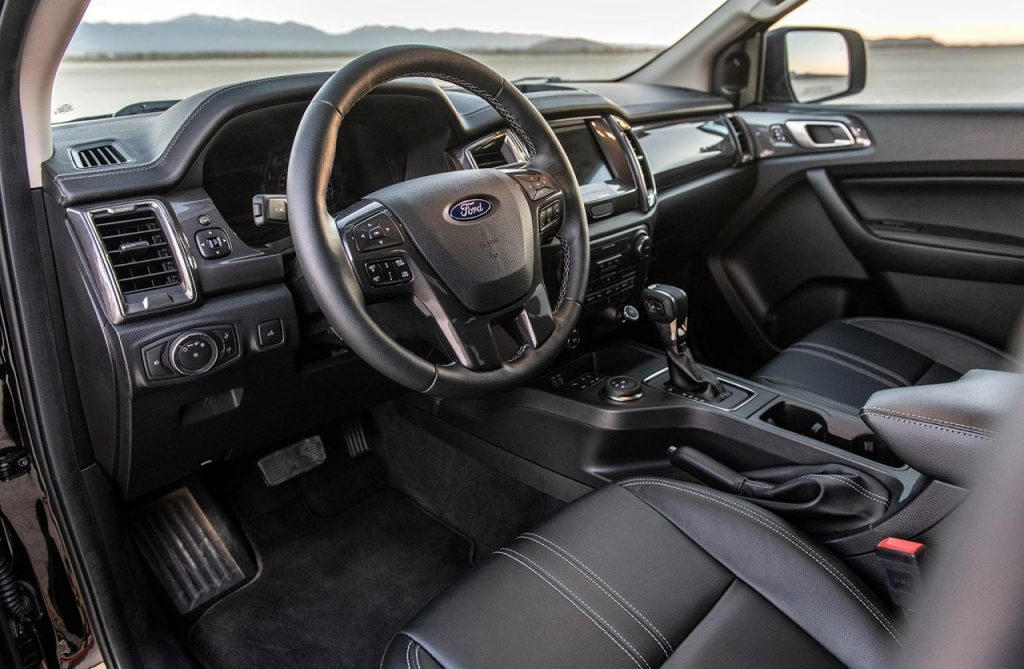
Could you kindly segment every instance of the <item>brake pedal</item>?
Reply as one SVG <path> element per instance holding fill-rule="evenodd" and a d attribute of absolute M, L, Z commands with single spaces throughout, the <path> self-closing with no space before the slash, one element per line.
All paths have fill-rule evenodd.
<path fill-rule="evenodd" d="M 257 463 L 264 482 L 268 486 L 277 486 L 324 463 L 326 459 L 326 452 L 321 438 L 315 435 L 292 444 L 261 458 Z"/>
<path fill-rule="evenodd" d="M 245 579 L 244 572 L 222 536 L 187 488 L 181 488 L 132 513 L 132 534 L 144 558 L 179 612 L 185 614 L 226 592 Z"/>

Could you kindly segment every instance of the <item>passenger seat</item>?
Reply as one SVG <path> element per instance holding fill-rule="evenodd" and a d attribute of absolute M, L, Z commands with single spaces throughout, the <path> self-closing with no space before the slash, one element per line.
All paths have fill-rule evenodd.
<path fill-rule="evenodd" d="M 954 381 L 970 369 L 1012 369 L 1015 363 L 1010 357 L 995 348 L 963 334 L 942 327 L 914 321 L 882 318 L 855 318 L 828 323 L 785 350 L 755 374 L 753 380 L 775 387 L 797 398 L 803 397 L 847 412 L 856 413 L 873 393 L 883 389 Z"/>

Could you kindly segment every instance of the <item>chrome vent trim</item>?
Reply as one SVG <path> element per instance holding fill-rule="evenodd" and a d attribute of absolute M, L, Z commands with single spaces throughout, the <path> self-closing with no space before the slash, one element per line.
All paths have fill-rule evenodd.
<path fill-rule="evenodd" d="M 614 125 L 619 131 L 629 160 L 638 186 L 645 195 L 641 208 L 647 212 L 654 207 L 657 199 L 657 187 L 651 170 L 638 138 L 631 127 L 623 118 L 613 117 Z"/>
<path fill-rule="evenodd" d="M 121 165 L 133 162 L 132 157 L 118 144 L 110 141 L 81 147 L 76 147 L 69 150 L 74 166 L 78 169 L 88 169 L 101 168 Z"/>
<path fill-rule="evenodd" d="M 491 134 L 466 146 L 459 157 L 458 162 L 463 169 L 479 169 L 523 165 L 529 160 L 529 154 L 521 140 L 513 133 L 502 130 Z"/>
<path fill-rule="evenodd" d="M 737 114 L 733 113 L 723 115 L 725 120 L 732 133 L 734 139 L 739 153 L 738 164 L 746 164 L 752 162 L 755 158 L 755 153 L 752 139 L 749 131 Z"/>
<path fill-rule="evenodd" d="M 176 223 L 165 205 L 157 200 L 141 200 L 83 210 L 69 209 L 69 220 L 81 244 L 98 286 L 101 298 L 111 321 L 117 323 L 133 318 L 181 307 L 194 303 L 197 297 L 193 274 L 194 261 L 188 256 Z"/>

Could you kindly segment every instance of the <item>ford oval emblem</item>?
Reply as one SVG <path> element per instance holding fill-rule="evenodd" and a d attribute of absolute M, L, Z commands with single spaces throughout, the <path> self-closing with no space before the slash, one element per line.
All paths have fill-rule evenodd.
<path fill-rule="evenodd" d="M 491 202 L 485 199 L 479 198 L 471 198 L 456 203 L 449 208 L 448 213 L 451 219 L 462 222 L 472 221 L 480 218 L 488 214 L 492 208 Z"/>

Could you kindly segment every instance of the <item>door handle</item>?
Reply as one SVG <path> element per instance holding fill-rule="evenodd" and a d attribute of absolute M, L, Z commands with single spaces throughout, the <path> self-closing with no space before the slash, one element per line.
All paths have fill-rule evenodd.
<path fill-rule="evenodd" d="M 800 120 L 789 120 L 785 124 L 796 144 L 804 148 L 817 149 L 830 149 L 850 147 L 856 145 L 856 140 L 851 130 L 845 123 L 834 121 Z"/>

